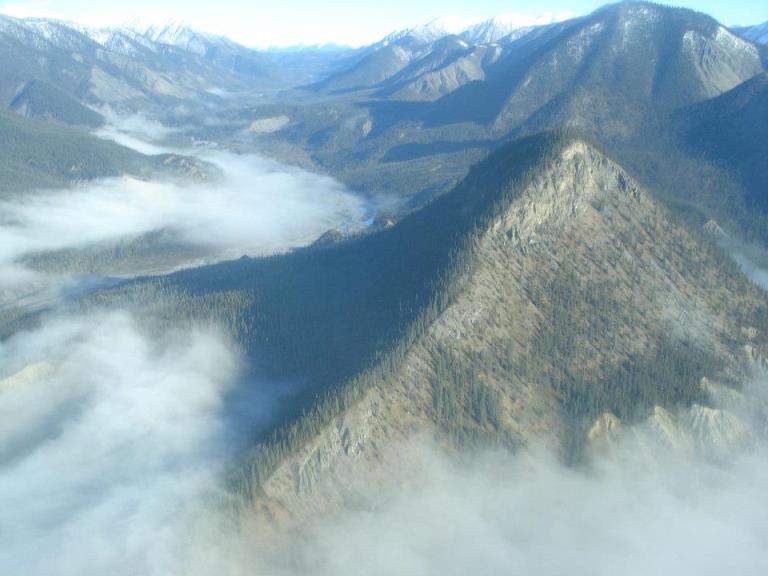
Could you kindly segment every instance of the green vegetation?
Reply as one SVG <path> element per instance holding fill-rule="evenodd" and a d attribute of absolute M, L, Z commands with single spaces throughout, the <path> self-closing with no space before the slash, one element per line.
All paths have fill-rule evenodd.
<path fill-rule="evenodd" d="M 504 431 L 502 397 L 500 392 L 483 382 L 479 374 L 480 367 L 486 365 L 478 358 L 465 362 L 449 349 L 439 351 L 434 367 L 435 375 L 432 385 L 434 420 L 446 432 L 450 440 L 460 447 L 484 445 L 513 444 Z"/>
<path fill-rule="evenodd" d="M 104 120 L 100 114 L 85 106 L 70 95 L 57 87 L 42 81 L 31 80 L 10 103 L 10 109 L 31 118 L 39 118 L 51 120 L 65 124 L 86 126 L 92 128 L 102 125 Z"/>
<path fill-rule="evenodd" d="M 611 152 L 686 221 L 698 227 L 713 215 L 725 228 L 743 231 L 748 238 L 768 242 L 765 147 L 765 74 L 712 101 L 694 105 L 733 81 L 753 77 L 761 66 L 752 56 L 711 48 L 707 75 L 688 62 L 680 43 L 687 30 L 710 37 L 719 26 L 713 19 L 687 10 L 645 5 L 659 12 L 652 27 L 643 18 L 633 21 L 642 32 L 625 43 L 628 18 L 637 17 L 638 3 L 624 3 L 548 30 L 491 63 L 482 82 L 469 82 L 435 102 L 408 102 L 385 99 L 415 78 L 404 71 L 390 88 L 380 83 L 393 70 L 392 49 L 358 61 L 347 78 L 324 86 L 337 91 L 376 85 L 376 90 L 316 99 L 306 94 L 287 104 L 270 99 L 252 109 L 231 108 L 229 123 L 205 122 L 200 134 L 222 136 L 256 118 L 286 115 L 291 120 L 279 134 L 259 136 L 262 145 L 285 144 L 298 162 L 307 149 L 315 162 L 362 190 L 416 193 L 407 209 L 421 205 L 455 184 L 468 166 L 507 138 L 573 124 Z M 502 147 L 469 171 L 464 181 L 391 229 L 329 245 L 319 245 L 284 256 L 233 261 L 158 278 L 143 278 L 88 296 L 78 304 L 88 307 L 122 304 L 144 309 L 158 327 L 211 322 L 225 327 L 267 379 L 303 384 L 280 408 L 276 427 L 257 439 L 245 470 L 236 479 L 237 490 L 252 498 L 283 459 L 303 447 L 373 386 L 383 386 L 402 369 L 406 355 L 457 297 L 473 271 L 479 238 L 530 182 L 573 140 L 573 133 L 557 132 L 522 138 Z M 505 385 L 522 381 L 544 388 L 561 410 L 574 433 L 571 453 L 578 455 L 582 430 L 602 412 L 611 411 L 627 422 L 644 417 L 654 405 L 675 406 L 708 401 L 699 384 L 702 376 L 723 376 L 722 357 L 696 340 L 647 329 L 652 310 L 627 308 L 629 288 L 616 281 L 592 282 L 575 265 L 547 260 L 543 249 L 537 262 L 542 267 L 519 284 L 536 312 L 529 351 L 516 351 L 513 337 L 497 337 L 493 349 L 475 353 L 447 348 L 432 352 L 429 379 L 432 419 L 454 444 L 515 443 L 507 427 Z M 65 126 L 4 113 L 0 115 L 0 144 L 6 152 L 0 164 L 0 194 L 125 173 L 146 176 L 163 163 Z M 97 270 L 117 261 L 150 261 L 165 254 L 194 255 L 162 233 L 96 250 L 76 250 L 30 257 L 29 263 L 40 269 Z M 101 120 L 69 96 L 80 89 L 68 83 L 17 80 L 7 101 L 19 112 L 64 123 L 95 125 Z M 714 267 L 724 294 L 750 299 L 739 269 L 704 240 L 692 247 L 703 252 L 676 259 L 675 270 L 705 282 Z M 260 60 L 233 53 L 209 61 L 246 75 L 260 75 Z M 735 311 L 764 339 L 768 331 L 768 308 L 761 303 Z M 692 249 L 675 238 L 658 238 L 664 253 L 652 264 Z M 620 330 L 637 328 L 637 348 L 611 349 Z M 615 272 L 624 253 L 605 251 L 607 261 L 589 263 Z M 31 320 L 6 311 L 0 319 L 4 330 Z M 619 228 L 619 245 L 632 246 L 639 234 Z M 125 86 L 141 92 L 142 71 Z M 75 80 L 90 71 L 90 63 L 77 73 L 62 72 Z M 621 281 L 630 282 L 641 276 L 636 270 Z M 121 71 L 111 68 L 103 73 L 122 78 Z M 33 60 L 15 63 L 14 74 Z"/>
<path fill-rule="evenodd" d="M 654 406 L 685 406 L 695 402 L 707 404 L 707 396 L 701 391 L 700 383 L 702 376 L 716 377 L 721 370 L 716 354 L 703 350 L 694 343 L 672 338 L 661 333 L 655 342 L 648 343 L 648 353 L 628 355 L 618 366 L 596 378 L 594 369 L 590 370 L 585 364 L 596 341 L 607 347 L 616 328 L 642 321 L 634 316 L 645 312 L 624 309 L 616 296 L 617 288 L 604 286 L 600 288 L 590 287 L 573 269 L 567 269 L 557 275 L 536 297 L 537 306 L 544 316 L 552 321 L 543 325 L 534 340 L 532 351 L 525 364 L 524 370 L 528 378 L 550 383 L 566 413 L 581 430 L 589 425 L 602 413 L 608 411 L 629 422 L 646 417 Z"/>
<path fill-rule="evenodd" d="M 674 130 L 673 141 L 669 147 L 678 150 L 663 169 L 668 174 L 684 173 L 676 180 L 674 189 L 678 197 L 687 197 L 705 206 L 718 221 L 746 240 L 768 244 L 768 199 L 764 192 L 768 183 L 768 74 L 763 73 L 719 97 L 678 111 L 671 120 Z M 676 158 L 682 156 L 681 149 L 694 159 L 680 162 Z"/>
<path fill-rule="evenodd" d="M 163 164 L 155 158 L 150 158 L 114 143 L 99 139 L 80 129 L 22 117 L 11 113 L 0 113 L 0 149 L 4 150 L 0 164 L 0 194 L 9 193 L 35 188 L 59 187 L 81 180 L 121 175 L 125 173 L 147 176 Z"/>
<path fill-rule="evenodd" d="M 165 230 L 156 230 L 134 238 L 124 239 L 89 247 L 65 249 L 34 254 L 26 257 L 22 261 L 24 265 L 34 270 L 46 272 L 62 272 L 71 274 L 107 276 L 118 275 L 133 275 L 164 272 L 179 267 L 179 264 L 211 256 L 210 250 L 183 242 L 172 232 Z"/>

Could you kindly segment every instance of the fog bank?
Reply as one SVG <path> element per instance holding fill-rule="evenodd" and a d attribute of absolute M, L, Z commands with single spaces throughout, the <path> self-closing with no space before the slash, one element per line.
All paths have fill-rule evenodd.
<path fill-rule="evenodd" d="M 239 360 L 223 338 L 210 330 L 149 336 L 127 314 L 116 312 L 87 318 L 58 318 L 33 331 L 20 333 L 0 345 L 0 508 L 0 573 L 33 575 L 176 574 L 189 543 L 186 526 L 206 503 L 206 495 L 217 486 L 219 467 L 232 455 L 222 408 L 225 396 L 235 382 Z"/>
<path fill-rule="evenodd" d="M 144 181 L 129 177 L 114 178 L 84 183 L 72 188 L 38 192 L 0 201 L 0 291 L 23 290 L 36 280 L 43 284 L 52 280 L 31 270 L 24 262 L 31 255 L 61 250 L 98 248 L 132 240 L 157 231 L 174 242 L 200 248 L 200 253 L 214 259 L 270 254 L 309 244 L 330 229 L 350 230 L 359 228 L 368 215 L 363 202 L 334 179 L 288 166 L 251 154 L 237 154 L 209 146 L 178 151 L 157 142 L 173 131 L 139 115 L 123 119 L 112 116 L 116 124 L 103 129 L 99 134 L 146 153 L 170 152 L 188 154 L 215 167 L 215 173 L 202 180 L 159 179 Z M 170 269 L 185 262 L 173 260 L 174 254 L 159 253 L 159 258 L 165 258 Z"/>
<path fill-rule="evenodd" d="M 647 461 L 602 461 L 589 471 L 566 468 L 544 450 L 515 455 L 490 453 L 477 457 L 471 463 L 455 464 L 430 446 L 409 447 L 421 451 L 423 466 L 416 482 L 370 498 L 367 505 L 314 526 L 302 540 L 285 543 L 268 557 L 264 573 L 285 575 L 313 574 L 325 576 L 410 574 L 421 575 L 572 575 L 576 576 L 672 574 L 679 576 L 735 574 L 760 576 L 768 563 L 768 517 L 764 512 L 768 504 L 768 463 L 763 452 L 741 456 L 725 468 L 697 461 L 666 461 L 650 468 Z M 237 574 L 259 573 L 244 569 Z"/>

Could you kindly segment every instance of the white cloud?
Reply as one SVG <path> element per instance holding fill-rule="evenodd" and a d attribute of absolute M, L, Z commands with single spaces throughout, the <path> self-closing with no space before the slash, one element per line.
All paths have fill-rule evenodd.
<path fill-rule="evenodd" d="M 26 254 L 69 247 L 82 247 L 106 241 L 138 236 L 154 230 L 168 229 L 178 233 L 186 241 L 232 253 L 257 255 L 282 250 L 311 242 L 328 229 L 358 221 L 362 213 L 362 205 L 340 185 L 332 179 L 289 168 L 256 156 L 239 156 L 224 152 L 210 151 L 199 156 L 221 168 L 225 175 L 223 181 L 188 185 L 154 181 L 148 182 L 126 177 L 81 185 L 73 189 L 38 193 L 24 198 L 0 203 L 0 213 L 7 224 L 0 228 L 0 261 L 9 262 Z"/>
<path fill-rule="evenodd" d="M 8 302 L 62 280 L 35 274 L 23 265 L 23 259 L 31 255 L 57 250 L 95 247 L 133 239 L 154 231 L 164 231 L 176 240 L 201 248 L 205 254 L 218 259 L 269 254 L 308 244 L 330 229 L 356 229 L 367 216 L 364 202 L 334 179 L 288 166 L 251 154 L 236 154 L 214 148 L 176 150 L 167 148 L 162 142 L 175 131 L 139 115 L 123 118 L 112 115 L 113 124 L 99 132 L 101 136 L 146 153 L 174 152 L 192 154 L 214 166 L 220 174 L 198 183 L 162 180 L 144 181 L 129 177 L 116 178 L 84 183 L 73 188 L 37 192 L 0 201 L 0 301 Z M 176 261 L 171 268 L 185 263 Z"/>
<path fill-rule="evenodd" d="M 261 556 L 271 574 L 312 573 L 321 576 L 412 574 L 455 576 L 471 573 L 483 576 L 508 574 L 592 576 L 619 572 L 624 575 L 670 574 L 695 576 L 729 574 L 762 575 L 768 559 L 764 536 L 768 530 L 768 518 L 763 512 L 768 502 L 764 487 L 768 481 L 768 463 L 764 453 L 744 456 L 727 468 L 696 462 L 666 460 L 664 466 L 649 467 L 647 461 L 604 462 L 590 470 L 566 468 L 545 452 L 524 452 L 517 456 L 493 452 L 457 465 L 433 448 L 420 446 L 418 478 L 368 500 L 366 505 L 313 525 L 305 535 Z"/>
<path fill-rule="evenodd" d="M 752 257 L 750 257 L 748 250 L 734 248 L 732 255 L 744 272 L 755 284 L 768 291 L 768 270 L 759 266 Z"/>
<path fill-rule="evenodd" d="M 308 519 L 300 533 L 271 534 L 225 516 L 214 504 L 222 467 L 240 446 L 225 406 L 238 378 L 238 359 L 221 336 L 212 331 L 148 332 L 126 313 L 114 312 L 96 316 L 53 318 L 0 344 L 0 470 L 0 574 L 71 576 L 187 574 L 191 576 L 266 574 L 285 576 L 311 573 L 320 576 L 386 575 L 397 573 L 450 576 L 512 574 L 590 576 L 615 573 L 617 565 L 625 575 L 670 574 L 697 576 L 722 574 L 761 575 L 768 560 L 766 547 L 768 462 L 763 451 L 737 455 L 726 466 L 664 456 L 650 462 L 629 445 L 619 458 L 576 469 L 563 466 L 549 452 L 533 449 L 518 453 L 488 452 L 455 461 L 430 443 L 416 441 L 388 447 L 417 468 L 399 468 L 391 481 L 371 482 L 371 493 L 356 496 L 349 508 L 334 515 Z M 251 416 L 263 410 L 255 401 Z"/>
<path fill-rule="evenodd" d="M 227 424 L 223 414 L 225 398 L 237 376 L 238 360 L 221 337 L 207 330 L 149 336 L 126 314 L 117 312 L 95 317 L 54 319 L 37 330 L 20 333 L 0 345 L 0 439 L 0 541 L 0 573 L 33 576 L 39 574 L 175 574 L 186 543 L 185 527 L 212 488 L 219 466 L 231 453 L 232 447 L 224 443 Z"/>

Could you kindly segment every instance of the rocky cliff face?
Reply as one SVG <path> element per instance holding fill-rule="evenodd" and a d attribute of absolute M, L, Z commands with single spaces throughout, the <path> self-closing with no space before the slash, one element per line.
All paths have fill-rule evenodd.
<path fill-rule="evenodd" d="M 487 442 L 513 447 L 541 440 L 563 451 L 578 438 L 592 447 L 610 445 L 638 425 L 643 439 L 652 437 L 684 454 L 710 449 L 717 455 L 751 444 L 753 434 L 746 418 L 737 410 L 720 407 L 725 396 L 744 404 L 743 395 L 733 391 L 733 383 L 753 372 L 765 350 L 766 337 L 754 311 L 765 307 L 763 296 L 721 260 L 711 246 L 682 227 L 615 163 L 582 141 L 572 142 L 550 162 L 480 236 L 471 271 L 458 296 L 410 349 L 401 370 L 370 388 L 352 408 L 337 416 L 325 430 L 283 461 L 263 486 L 255 508 L 274 518 L 302 518 L 349 502 L 368 488 L 376 469 L 390 479 L 406 468 L 389 447 L 421 433 L 437 439 L 452 451 L 469 442 Z M 623 366 L 666 361 L 665 349 L 679 345 L 698 350 L 715 362 L 701 364 L 688 393 L 701 400 L 678 408 L 679 396 L 658 391 L 671 384 L 655 371 L 632 402 L 648 407 L 636 417 L 616 415 L 634 381 L 622 372 Z M 729 385 L 700 379 L 701 374 Z"/>
<path fill-rule="evenodd" d="M 695 405 L 687 409 L 674 413 L 660 406 L 655 407 L 652 415 L 639 425 L 629 427 L 624 425 L 615 415 L 608 413 L 601 416 L 589 431 L 589 442 L 596 454 L 615 456 L 615 451 L 631 448 L 633 455 L 651 462 L 658 462 L 670 458 L 689 460 L 694 458 L 715 461 L 725 461 L 756 447 L 758 442 L 755 423 L 730 410 Z"/>

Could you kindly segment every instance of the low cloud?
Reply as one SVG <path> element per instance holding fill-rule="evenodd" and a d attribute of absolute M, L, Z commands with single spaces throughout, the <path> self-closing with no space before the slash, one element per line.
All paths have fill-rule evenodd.
<path fill-rule="evenodd" d="M 759 258 L 750 250 L 742 248 L 738 249 L 734 248 L 732 255 L 746 275 L 757 285 L 765 290 L 768 290 L 768 270 L 758 264 Z"/>
<path fill-rule="evenodd" d="M 0 212 L 5 223 L 0 229 L 0 261 L 9 262 L 26 254 L 49 250 L 83 247 L 111 240 L 138 236 L 156 230 L 170 230 L 189 243 L 238 254 L 263 254 L 307 244 L 330 228 L 356 223 L 362 213 L 361 204 L 340 185 L 332 179 L 289 168 L 256 156 L 240 156 L 224 152 L 210 151 L 200 156 L 223 169 L 226 177 L 220 182 L 185 185 L 152 181 L 148 182 L 127 178 L 112 179 L 67 190 L 34 194 L 18 200 L 0 202 Z"/>
<path fill-rule="evenodd" d="M 580 469 L 563 466 L 550 452 L 533 448 L 513 454 L 496 450 L 458 459 L 446 455 L 439 446 L 420 440 L 382 448 L 401 458 L 384 457 L 383 462 L 404 462 L 396 469 L 372 470 L 371 491 L 350 497 L 347 508 L 326 516 L 304 519 L 300 533 L 274 533 L 218 507 L 224 469 L 248 438 L 247 427 L 270 416 L 274 387 L 243 396 L 239 356 L 216 330 L 149 330 L 123 311 L 84 316 L 54 316 L 0 344 L 0 515 L 0 574 L 71 576 L 184 574 L 194 576 L 266 574 L 288 576 L 310 573 L 320 576 L 411 574 L 499 574 L 572 575 L 627 574 L 762 574 L 766 563 L 768 460 L 762 446 L 717 464 L 693 456 L 685 458 L 661 448 L 649 459 L 652 434 L 644 438 L 641 451 L 632 434 L 612 446 L 612 456 Z M 754 382 L 750 393 L 765 396 L 765 383 Z M 240 394 L 238 408 L 248 413 L 237 416 L 230 403 Z"/>
<path fill-rule="evenodd" d="M 124 310 L 73 316 L 56 311 L 58 281 L 25 267 L 25 259 L 36 254 L 67 249 L 91 248 L 160 230 L 219 257 L 266 254 L 306 244 L 330 228 L 355 225 L 362 219 L 362 204 L 338 182 L 251 155 L 240 155 L 212 149 L 195 150 L 199 158 L 217 165 L 224 177 L 211 183 L 146 182 L 128 178 L 109 179 L 62 190 L 37 192 L 0 202 L 0 295 L 5 304 L 22 307 L 31 299 L 53 308 L 37 328 L 19 332 L 0 343 L 0 507 L 0 573 L 34 575 L 144 574 L 149 576 L 184 573 L 198 537 L 196 526 L 212 527 L 217 516 L 208 507 L 221 488 L 221 472 L 254 431 L 274 416 L 274 405 L 284 387 L 273 385 L 240 385 L 240 361 L 226 337 L 210 327 L 190 330 L 150 330 Z M 162 142 L 171 132 L 139 116 L 114 129 L 114 137 L 152 152 L 168 151 Z"/>
<path fill-rule="evenodd" d="M 134 239 L 155 231 L 162 231 L 175 240 L 201 249 L 203 253 L 218 258 L 269 254 L 308 244 L 331 228 L 356 229 L 367 217 L 364 203 L 334 179 L 283 165 L 256 155 L 237 154 L 210 147 L 184 151 L 216 166 L 224 176 L 206 182 L 144 181 L 126 177 L 87 183 L 69 189 L 39 192 L 0 201 L 0 282 L 0 291 L 23 289 L 33 273 L 22 264 L 26 256 L 58 250 L 91 248 Z M 161 142 L 174 131 L 142 116 L 132 116 L 103 130 L 101 135 L 148 153 L 173 152 Z"/>
<path fill-rule="evenodd" d="M 418 446 L 422 464 L 417 480 L 375 497 L 370 495 L 366 505 L 315 525 L 300 539 L 290 541 L 260 559 L 265 573 L 291 575 L 311 573 L 322 576 L 412 574 L 456 576 L 472 573 L 484 576 L 510 574 L 589 576 L 620 573 L 624 575 L 670 574 L 697 576 L 730 573 L 763 575 L 768 558 L 765 536 L 768 530 L 766 483 L 768 479 L 768 463 L 763 452 L 739 457 L 726 468 L 697 461 L 668 460 L 654 465 L 631 458 L 599 462 L 588 470 L 567 468 L 545 451 L 529 451 L 514 456 L 504 453 L 489 453 L 458 465 L 432 447 Z"/>
<path fill-rule="evenodd" d="M 768 290 L 768 253 L 765 248 L 754 244 L 750 244 L 728 236 L 721 232 L 715 238 L 717 244 L 731 256 L 739 266 L 744 273 L 756 285 L 764 290 Z"/>
<path fill-rule="evenodd" d="M 33 331 L 20 333 L 0 345 L 0 439 L 0 542 L 0 573 L 29 575 L 176 574 L 188 543 L 186 527 L 213 488 L 219 468 L 232 453 L 232 438 L 224 416 L 225 400 L 238 376 L 238 359 L 223 338 L 210 331 L 172 332 L 150 336 L 123 312 L 83 318 L 58 318 Z"/>

